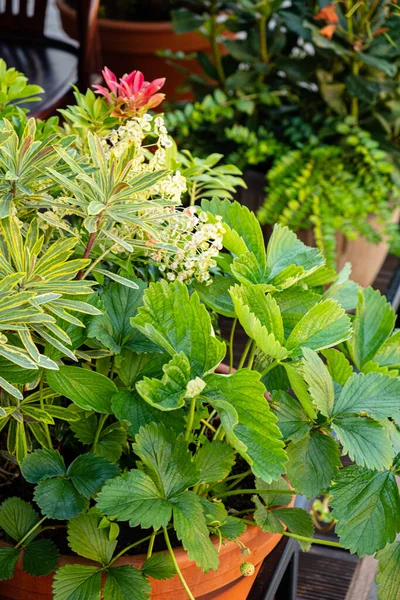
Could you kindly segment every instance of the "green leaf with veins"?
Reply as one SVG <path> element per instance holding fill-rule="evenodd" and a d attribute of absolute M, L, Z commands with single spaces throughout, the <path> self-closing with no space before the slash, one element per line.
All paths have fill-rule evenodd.
<path fill-rule="evenodd" d="M 162 374 L 162 367 L 170 359 L 167 354 L 159 352 L 136 352 L 128 348 L 123 348 L 120 354 L 115 356 L 115 360 L 116 370 L 120 379 L 128 388 L 132 388 L 137 381 L 141 380 L 144 376 L 151 377 L 160 377 Z"/>
<path fill-rule="evenodd" d="M 24 551 L 23 562 L 23 570 L 30 575 L 35 576 L 47 576 L 54 572 L 57 566 L 59 558 L 59 552 L 54 542 L 49 539 L 42 539 L 31 542 Z"/>
<path fill-rule="evenodd" d="M 27 481 L 31 483 L 37 483 L 43 480 L 51 477 L 64 476 L 66 473 L 66 469 L 63 457 L 56 450 L 44 448 L 43 449 L 37 450 L 27 456 L 23 461 L 21 467 L 22 474 Z"/>
<path fill-rule="evenodd" d="M 309 432 L 312 425 L 307 415 L 298 400 L 283 390 L 277 390 L 272 393 L 271 400 L 271 407 L 278 420 L 278 426 L 282 434 L 283 439 L 296 441 L 301 439 Z"/>
<path fill-rule="evenodd" d="M 331 489 L 332 497 L 330 503 L 334 509 L 333 517 L 337 519 L 336 531 L 343 546 L 361 557 L 367 554 L 371 554 L 385 547 L 385 545 L 394 541 L 396 534 L 400 529 L 400 499 L 398 487 L 394 474 L 390 471 L 378 472 L 353 465 L 340 470 Z"/>
<path fill-rule="evenodd" d="M 353 323 L 354 332 L 352 337 L 348 344 L 352 359 L 357 368 L 361 370 L 364 365 L 374 358 L 392 332 L 395 322 L 396 315 L 393 309 L 380 292 L 370 287 L 366 289 L 360 289 L 358 293 L 358 302 L 355 317 Z"/>
<path fill-rule="evenodd" d="M 173 577 L 176 573 L 175 567 L 169 554 L 160 553 L 154 554 L 145 561 L 141 568 L 142 573 L 147 577 L 151 577 L 154 579 L 160 580 L 169 579 Z"/>
<path fill-rule="evenodd" d="M 143 296 L 144 306 L 140 307 L 137 316 L 131 320 L 132 325 L 144 334 L 152 341 L 160 346 L 172 356 L 183 352 L 190 362 L 192 378 L 201 377 L 210 372 L 221 362 L 225 355 L 225 344 L 216 339 L 212 327 L 210 317 L 205 306 L 200 302 L 199 295 L 195 292 L 189 297 L 187 286 L 177 281 L 171 284 L 161 281 L 150 285 Z"/>
<path fill-rule="evenodd" d="M 169 363 L 163 365 L 163 375 L 162 379 L 152 379 L 145 377 L 136 384 L 136 389 L 145 401 L 153 407 L 163 411 L 177 410 L 185 405 L 185 399 L 187 395 L 187 387 L 190 380 L 190 365 L 189 361 L 183 352 L 173 356 Z"/>
<path fill-rule="evenodd" d="M 235 462 L 235 453 L 231 446 L 222 442 L 210 442 L 207 440 L 199 449 L 195 455 L 194 462 L 200 474 L 201 483 L 210 483 L 217 482 L 228 476 Z"/>
<path fill-rule="evenodd" d="M 335 419 L 332 424 L 332 428 L 343 448 L 343 454 L 348 454 L 351 460 L 362 466 L 372 469 L 381 470 L 390 469 L 394 455 L 394 450 L 386 428 L 379 422 L 369 418 L 355 415 L 346 415 L 341 418 Z"/>
<path fill-rule="evenodd" d="M 351 272 L 351 264 L 347 262 L 340 272 L 336 281 L 328 288 L 324 294 L 324 298 L 330 298 L 336 301 L 346 310 L 352 310 L 356 308 L 358 300 L 358 291 L 359 287 L 357 283 L 349 279 Z"/>
<path fill-rule="evenodd" d="M 400 330 L 395 330 L 393 334 L 387 339 L 381 347 L 378 352 L 374 357 L 374 361 L 375 361 L 381 366 L 385 366 L 400 369 Z"/>
<path fill-rule="evenodd" d="M 91 454 L 82 454 L 75 459 L 67 469 L 67 476 L 72 482 L 74 486 L 77 490 L 84 498 L 88 499 L 94 496 L 101 488 L 105 481 L 110 479 L 118 474 L 119 470 L 117 465 L 109 462 L 105 458 Z"/>
<path fill-rule="evenodd" d="M 55 477 L 50 479 L 44 480 L 36 485 L 34 495 L 34 499 L 40 508 L 43 514 L 50 518 L 64 520 L 73 518 L 80 514 L 87 506 L 87 501 L 81 496 L 73 485 L 69 480 L 59 477 Z"/>
<path fill-rule="evenodd" d="M 98 600 L 100 595 L 102 571 L 99 567 L 95 566 L 66 564 L 58 569 L 54 577 L 53 588 L 54 600 Z"/>
<path fill-rule="evenodd" d="M 304 378 L 308 386 L 308 391 L 313 402 L 318 409 L 324 416 L 329 417 L 332 413 L 334 402 L 334 388 L 332 379 L 328 369 L 316 352 L 308 348 L 303 348 L 303 357 L 301 370 Z"/>
<path fill-rule="evenodd" d="M 229 291 L 232 285 L 236 282 L 235 278 L 228 274 L 225 276 L 218 274 L 213 277 L 212 285 L 203 284 L 195 281 L 192 285 L 195 290 L 199 295 L 203 303 L 210 309 L 218 314 L 222 315 L 229 318 L 235 318 L 235 311 Z"/>
<path fill-rule="evenodd" d="M 272 333 L 274 337 L 280 344 L 284 344 L 284 334 L 282 318 L 280 310 L 276 300 L 271 294 L 265 294 L 259 287 L 242 285 L 236 285 L 231 288 L 230 293 L 237 313 L 240 321 L 240 316 L 237 311 L 242 312 L 244 306 L 248 307 L 249 311 L 260 324 L 265 328 L 268 333 Z M 246 322 L 241 324 L 245 327 Z"/>
<path fill-rule="evenodd" d="M 76 553 L 81 556 L 97 562 L 104 566 L 108 565 L 114 553 L 117 544 L 117 540 L 110 540 L 108 534 L 108 530 L 98 527 L 102 517 L 92 511 L 70 520 L 68 524 L 68 542 L 71 549 Z"/>
<path fill-rule="evenodd" d="M 378 570 L 375 581 L 378 585 L 378 600 L 399 600 L 400 580 L 400 541 L 396 541 L 378 552 L 376 556 L 378 563 Z"/>
<path fill-rule="evenodd" d="M 0 547 L 0 581 L 7 579 L 11 579 L 14 575 L 14 571 L 15 567 L 20 555 L 20 550 L 12 547 Z"/>
<path fill-rule="evenodd" d="M 39 520 L 39 515 L 29 503 L 17 497 L 13 497 L 5 499 L 0 506 L 0 527 L 13 539 L 18 542 L 26 535 Z"/>
<path fill-rule="evenodd" d="M 280 508 L 269 511 L 267 506 L 261 502 L 258 496 L 254 496 L 253 500 L 256 506 L 254 517 L 256 523 L 264 532 L 281 533 L 284 531 L 284 524 L 291 533 L 305 537 L 312 537 L 314 530 L 313 522 L 310 516 L 305 510 L 298 508 Z M 298 540 L 301 547 L 305 551 L 310 549 L 311 543 Z"/>
<path fill-rule="evenodd" d="M 285 337 L 289 337 L 290 333 L 301 318 L 316 304 L 321 300 L 321 296 L 313 291 L 304 289 L 300 286 L 294 286 L 282 291 L 274 296 L 277 302 L 281 312 L 284 328 L 284 333 Z"/>
<path fill-rule="evenodd" d="M 184 410 L 168 411 L 161 411 L 157 408 L 154 408 L 145 402 L 134 392 L 122 391 L 112 397 L 112 409 L 117 419 L 129 422 L 128 431 L 133 438 L 139 431 L 141 427 L 151 422 L 158 423 L 163 423 L 167 428 L 172 429 L 177 433 L 182 431 L 184 426 Z"/>
<path fill-rule="evenodd" d="M 102 593 L 103 600 L 148 600 L 151 591 L 151 587 L 150 583 L 144 575 L 137 569 L 129 565 L 113 567 L 108 570 L 105 584 Z"/>
<path fill-rule="evenodd" d="M 281 474 L 285 468 L 286 454 L 283 448 L 284 444 L 280 439 L 281 434 L 276 424 L 276 418 L 270 408 L 265 396 L 265 389 L 260 380 L 260 374 L 247 370 L 242 370 L 230 375 L 211 375 L 206 378 L 207 386 L 203 392 L 202 396 L 207 398 L 208 402 L 219 412 L 228 440 L 250 465 L 254 474 L 266 481 L 271 481 Z"/>
<path fill-rule="evenodd" d="M 288 459 L 287 468 L 288 479 L 299 494 L 304 494 L 308 499 L 318 495 L 323 491 L 329 488 L 341 465 L 340 458 L 340 450 L 338 445 L 333 438 L 316 430 L 313 430 L 299 441 L 291 442 L 287 448 Z"/>
<path fill-rule="evenodd" d="M 327 362 L 327 367 L 330 374 L 333 380 L 340 385 L 343 386 L 349 378 L 353 373 L 353 369 L 351 365 L 342 352 L 338 350 L 334 349 L 326 349 L 322 351 L 322 355 L 326 358 Z"/>
<path fill-rule="evenodd" d="M 339 304 L 333 300 L 323 300 L 311 308 L 296 325 L 290 335 L 285 346 L 290 350 L 305 347 L 315 350 L 321 350 L 338 344 L 348 339 L 351 335 L 351 323 L 349 318 Z"/>
<path fill-rule="evenodd" d="M 269 483 L 268 483 L 257 477 L 255 483 L 255 488 L 258 490 L 279 490 L 286 491 L 290 489 L 290 487 L 286 480 L 282 476 L 277 479 Z M 262 499 L 265 505 L 268 507 L 285 506 L 289 504 L 292 498 L 289 494 L 267 494 L 259 493 L 259 495 Z"/>
<path fill-rule="evenodd" d="M 46 378 L 50 388 L 59 394 L 68 398 L 73 401 L 76 405 L 85 410 L 92 410 L 103 413 L 111 413 L 111 398 L 118 390 L 115 384 L 110 379 L 99 373 L 79 367 L 65 366 L 60 366 L 59 371 L 46 371 Z"/>
<path fill-rule="evenodd" d="M 400 391 L 400 379 L 377 373 L 354 373 L 347 381 L 342 390 L 339 396 L 335 401 L 333 414 L 337 416 L 348 413 L 358 413 L 366 411 L 367 415 L 377 419 L 392 418 L 398 419 L 400 416 L 400 407 L 399 403 Z"/>

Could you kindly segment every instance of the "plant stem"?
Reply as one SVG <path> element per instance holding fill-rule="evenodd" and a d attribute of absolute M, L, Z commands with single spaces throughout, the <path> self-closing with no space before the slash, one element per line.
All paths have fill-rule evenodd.
<path fill-rule="evenodd" d="M 201 421 L 203 424 L 203 426 L 200 432 L 200 436 L 202 436 L 204 433 L 206 428 L 212 428 L 213 431 L 216 432 L 216 430 L 211 424 L 210 426 L 210 422 L 213 418 L 216 415 L 217 411 L 213 410 L 208 417 L 207 420 L 202 419 Z"/>
<path fill-rule="evenodd" d="M 121 550 L 110 562 L 106 567 L 110 567 L 116 560 L 122 556 L 131 549 L 138 546 L 143 543 L 152 539 L 153 534 L 158 535 L 163 532 L 161 531 L 163 530 L 159 530 L 156 532 L 152 532 L 154 533 L 133 543 Z M 171 525 L 167 527 L 169 528 L 173 527 Z"/>
<path fill-rule="evenodd" d="M 180 569 L 177 561 L 172 547 L 170 541 L 167 530 L 166 528 L 163 528 L 165 540 L 172 560 L 175 567 L 176 572 L 190 600 L 195 600 L 195 599 L 190 590 L 186 582 Z"/>
<path fill-rule="evenodd" d="M 94 261 L 93 262 L 83 274 L 81 278 L 82 279 L 86 279 L 86 278 L 95 267 L 118 245 L 114 243 L 111 247 L 106 250 Z"/>
<path fill-rule="evenodd" d="M 192 191 L 191 189 L 190 198 L 190 206 L 194 206 L 196 201 L 196 192 L 197 182 L 193 182 Z"/>
<path fill-rule="evenodd" d="M 209 429 L 214 433 L 216 433 L 217 430 L 207 421 L 203 419 L 202 419 L 199 421 L 203 424 L 204 428 L 208 428 Z"/>
<path fill-rule="evenodd" d="M 266 35 L 267 27 L 267 15 L 262 13 L 259 22 L 259 26 L 260 48 L 260 54 L 261 58 L 264 63 L 268 63 L 269 59 L 267 43 L 267 33 Z"/>
<path fill-rule="evenodd" d="M 359 99 L 356 97 L 352 97 L 351 102 L 351 113 L 352 115 L 356 120 L 358 123 L 359 111 Z M 360 67 L 360 63 L 356 60 L 354 60 L 352 67 L 353 76 L 354 75 L 358 75 Z"/>
<path fill-rule="evenodd" d="M 188 417 L 185 434 L 184 438 L 187 442 L 189 440 L 191 432 L 193 427 L 195 412 L 197 397 L 198 396 L 196 396 L 191 399 Z"/>
<path fill-rule="evenodd" d="M 104 424 L 108 417 L 108 414 L 103 414 L 99 419 L 97 429 L 95 434 L 91 451 L 93 453 L 95 452 L 95 448 L 99 440 L 100 434 L 103 428 Z"/>
<path fill-rule="evenodd" d="M 39 398 L 41 410 L 44 410 L 44 405 L 45 405 L 43 396 L 44 374 L 45 373 L 43 373 L 40 379 L 39 388 Z M 50 433 L 49 428 L 47 423 L 42 423 L 43 426 L 47 440 L 50 449 L 53 447 Z"/>
<path fill-rule="evenodd" d="M 103 212 L 100 212 L 97 218 L 96 223 L 96 230 L 92 232 L 91 233 L 89 237 L 87 245 L 84 252 L 83 258 L 85 259 L 89 258 L 93 246 L 98 234 L 98 228 L 100 224 L 103 214 Z M 84 274 L 83 269 L 78 272 L 77 277 L 78 281 L 82 279 Z"/>
<path fill-rule="evenodd" d="M 47 518 L 47 516 L 45 516 L 35 524 L 25 535 L 16 545 L 15 548 L 22 546 L 26 539 L 28 539 L 31 535 Z"/>
<path fill-rule="evenodd" d="M 156 530 L 154 530 L 149 541 L 149 544 L 147 554 L 147 559 L 151 557 L 152 555 L 155 538 L 157 533 Z"/>
<path fill-rule="evenodd" d="M 297 540 L 306 542 L 312 544 L 317 544 L 339 548 L 343 548 L 340 543 L 336 542 L 322 540 L 317 538 L 311 538 L 287 532 L 288 531 L 282 531 L 281 534 L 285 536 L 293 538 Z M 244 519 L 239 519 L 244 523 L 248 525 L 257 526 L 256 522 Z"/>
<path fill-rule="evenodd" d="M 216 497 L 219 498 L 223 498 L 237 495 L 248 494 L 265 494 L 272 495 L 289 495 L 293 496 L 297 493 L 293 490 L 266 489 L 238 489 L 219 493 Z"/>
<path fill-rule="evenodd" d="M 239 483 L 249 475 L 251 475 L 252 472 L 250 468 L 248 471 L 246 471 L 238 476 L 235 476 L 235 480 L 229 485 L 226 491 L 228 492 L 229 491 L 232 489 Z M 224 480 L 227 481 L 228 478 Z"/>
<path fill-rule="evenodd" d="M 236 317 L 233 321 L 231 329 L 230 337 L 229 342 L 229 373 L 232 373 L 233 365 L 233 351 L 234 337 L 238 319 Z"/>
<path fill-rule="evenodd" d="M 255 356 L 257 348 L 257 346 L 255 342 L 253 340 L 253 344 L 251 349 L 250 356 L 248 361 L 247 368 L 251 370 L 253 366 Z"/>
<path fill-rule="evenodd" d="M 277 359 L 275 359 L 262 371 L 261 376 L 262 377 L 264 376 L 276 366 L 281 362 Z"/>
<path fill-rule="evenodd" d="M 249 338 L 244 349 L 243 353 L 238 366 L 238 370 L 240 370 L 243 366 L 247 357 L 247 355 L 248 353 L 253 340 Z"/>
<path fill-rule="evenodd" d="M 210 20 L 210 42 L 212 50 L 214 61 L 214 65 L 218 74 L 219 80 L 223 87 L 225 87 L 225 82 L 226 80 L 223 66 L 217 40 L 217 23 L 216 2 L 212 12 Z"/>

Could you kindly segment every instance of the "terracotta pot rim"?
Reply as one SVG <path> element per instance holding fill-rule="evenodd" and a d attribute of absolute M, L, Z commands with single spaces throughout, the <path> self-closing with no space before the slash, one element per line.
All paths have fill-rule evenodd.
<path fill-rule="evenodd" d="M 139 32 L 144 33 L 149 32 L 168 33 L 173 32 L 171 21 L 151 21 L 147 22 L 118 20 L 102 18 L 98 18 L 99 29 L 113 31 L 122 29 L 129 32 Z M 63 12 L 71 18 L 76 20 L 76 10 L 70 7 L 66 1 L 67 0 L 56 0 L 56 4 L 60 11 Z"/>

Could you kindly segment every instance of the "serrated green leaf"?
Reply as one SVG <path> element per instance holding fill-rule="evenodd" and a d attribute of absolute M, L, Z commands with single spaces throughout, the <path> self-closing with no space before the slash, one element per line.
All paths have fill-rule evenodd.
<path fill-rule="evenodd" d="M 143 296 L 144 306 L 140 307 L 137 316 L 131 320 L 132 325 L 140 331 L 153 342 L 159 345 L 172 356 L 182 351 L 190 361 L 192 378 L 201 377 L 214 369 L 222 360 L 225 354 L 225 344 L 216 339 L 212 327 L 210 318 L 204 305 L 202 305 L 196 291 L 189 297 L 188 289 L 185 285 L 177 281 L 170 284 L 164 281 L 150 285 Z"/>
<path fill-rule="evenodd" d="M 190 378 L 190 365 L 189 361 L 183 352 L 173 356 L 169 363 L 163 365 L 163 376 L 161 380 L 145 377 L 136 384 L 136 389 L 145 401 L 153 407 L 165 411 L 176 410 L 185 406 L 185 398 L 187 394 L 187 388 Z"/>
<path fill-rule="evenodd" d="M 150 583 L 144 575 L 137 569 L 129 565 L 123 565 L 125 566 L 113 567 L 108 570 L 105 584 L 102 593 L 104 600 L 148 600 L 151 589 Z"/>
<path fill-rule="evenodd" d="M 256 478 L 255 485 L 256 490 L 269 490 L 269 489 L 286 491 L 290 489 L 290 487 L 286 480 L 282 476 L 277 479 L 269 483 L 266 482 L 259 478 Z M 292 498 L 289 494 L 264 494 L 260 493 L 259 495 L 263 500 L 264 504 L 268 507 L 285 506 L 289 504 Z"/>
<path fill-rule="evenodd" d="M 306 497 L 311 498 L 318 495 L 323 491 L 329 488 L 337 473 L 337 469 L 341 466 L 339 445 L 330 436 L 325 435 L 318 431 L 313 430 L 302 439 L 296 442 L 291 442 L 287 448 L 288 459 L 287 468 L 288 477 L 291 483 L 298 493 L 304 494 Z"/>
<path fill-rule="evenodd" d="M 39 520 L 39 515 L 29 503 L 17 497 L 5 499 L 0 506 L 0 527 L 13 539 L 18 542 L 22 539 Z"/>
<path fill-rule="evenodd" d="M 207 386 L 202 394 L 220 414 L 222 424 L 231 443 L 250 465 L 254 474 L 266 481 L 274 480 L 283 472 L 286 459 L 286 454 L 283 448 L 283 442 L 279 439 L 281 435 L 276 423 L 276 417 L 272 412 L 265 397 L 265 389 L 260 380 L 260 375 L 254 371 L 242 370 L 230 375 L 212 375 L 207 378 Z"/>
<path fill-rule="evenodd" d="M 315 350 L 321 350 L 338 344 L 348 339 L 351 335 L 351 323 L 349 318 L 341 307 L 333 300 L 323 300 L 310 309 L 299 322 L 295 326 L 287 341 L 286 346 L 289 350 L 305 347 Z"/>
<path fill-rule="evenodd" d="M 376 576 L 376 582 L 378 585 L 378 600 L 399 600 L 400 582 L 400 541 L 396 541 L 377 553 L 376 557 L 378 561 L 378 572 Z"/>
<path fill-rule="evenodd" d="M 94 513 L 90 512 L 70 520 L 68 524 L 68 541 L 71 548 L 74 552 L 81 556 L 97 562 L 104 566 L 110 562 L 117 544 L 116 540 L 112 541 L 109 540 L 108 531 L 105 529 L 99 529 L 100 517 Z"/>
<path fill-rule="evenodd" d="M 87 503 L 84 498 L 80 495 L 71 482 L 63 478 L 55 477 L 50 479 L 44 480 L 37 484 L 34 493 L 34 499 L 40 508 L 43 514 L 50 518 L 62 520 L 70 519 L 79 515 L 86 507 Z"/>
<path fill-rule="evenodd" d="M 313 402 L 318 409 L 324 416 L 329 417 L 332 413 L 334 402 L 334 388 L 331 376 L 327 368 L 316 352 L 308 348 L 303 348 L 302 373 L 307 384 L 309 393 Z"/>
<path fill-rule="evenodd" d="M 382 419 L 391 417 L 395 418 L 399 417 L 400 408 L 398 400 L 400 396 L 400 379 L 377 373 L 358 373 L 353 375 L 348 379 L 334 405 L 334 414 L 337 415 L 348 413 L 359 413 L 365 411 L 367 415 L 377 419 Z"/>
<path fill-rule="evenodd" d="M 385 366 L 395 368 L 400 368 L 400 330 L 396 330 L 384 343 L 381 347 L 376 355 L 374 356 L 374 360 L 381 366 Z"/>
<path fill-rule="evenodd" d="M 271 407 L 278 420 L 278 426 L 282 434 L 283 439 L 296 441 L 304 437 L 309 431 L 312 425 L 298 400 L 283 390 L 277 390 L 272 393 L 271 400 Z"/>
<path fill-rule="evenodd" d="M 21 467 L 22 474 L 27 481 L 31 483 L 37 483 L 45 479 L 52 477 L 64 476 L 66 472 L 65 463 L 60 453 L 53 449 L 43 448 L 32 453 L 23 460 Z"/>
<path fill-rule="evenodd" d="M 229 293 L 231 286 L 235 283 L 235 279 L 229 275 L 225 276 L 217 274 L 213 278 L 212 286 L 195 282 L 193 284 L 194 289 L 196 290 L 204 304 L 213 311 L 228 318 L 235 318 L 235 312 L 231 297 Z"/>
<path fill-rule="evenodd" d="M 87 499 L 95 495 L 106 481 L 116 476 L 119 470 L 116 464 L 111 463 L 104 458 L 93 454 L 84 454 L 79 456 L 72 462 L 67 471 L 67 475 L 80 495 Z"/>
<path fill-rule="evenodd" d="M 14 570 L 20 554 L 20 550 L 12 547 L 0 547 L 0 581 L 7 579 L 11 579 L 14 574 Z"/>
<path fill-rule="evenodd" d="M 235 461 L 235 454 L 231 446 L 221 442 L 213 442 L 211 443 L 207 441 L 200 447 L 195 456 L 194 462 L 200 474 L 200 479 L 202 483 L 210 483 L 217 482 L 228 476 Z"/>
<path fill-rule="evenodd" d="M 145 563 L 142 565 L 141 570 L 146 577 L 151 577 L 158 580 L 169 579 L 173 577 L 176 573 L 174 565 L 171 558 L 169 554 L 161 553 L 157 553 L 146 559 Z"/>
<path fill-rule="evenodd" d="M 328 288 L 324 294 L 324 298 L 330 298 L 336 301 L 346 310 L 352 310 L 356 308 L 358 300 L 358 284 L 349 279 L 351 272 L 351 263 L 346 263 L 335 282 Z"/>
<path fill-rule="evenodd" d="M 56 569 L 59 557 L 59 553 L 54 541 L 47 539 L 42 539 L 31 542 L 24 551 L 23 562 L 23 568 L 26 573 L 35 576 L 44 576 L 49 575 Z"/>
<path fill-rule="evenodd" d="M 340 385 L 343 386 L 346 382 L 353 372 L 353 368 L 342 352 L 338 350 L 334 349 L 327 349 L 322 351 L 323 356 L 327 359 L 327 367 L 332 379 Z"/>
<path fill-rule="evenodd" d="M 246 530 L 246 526 L 240 519 L 231 516 L 227 516 L 223 524 L 218 528 L 223 538 L 229 540 L 234 540 L 243 534 Z"/>
<path fill-rule="evenodd" d="M 312 401 L 305 382 L 304 379 L 296 369 L 292 366 L 284 362 L 283 367 L 286 372 L 291 388 L 296 395 L 304 411 L 307 415 L 310 420 L 313 421 L 317 418 L 317 412 Z"/>
<path fill-rule="evenodd" d="M 394 541 L 396 534 L 400 529 L 400 498 L 397 484 L 394 474 L 389 471 L 380 472 L 372 471 L 353 465 L 340 470 L 331 491 L 332 497 L 330 503 L 334 509 L 333 516 L 338 520 L 336 530 L 342 545 L 360 556 L 371 554 L 385 547 L 385 545 Z"/>
<path fill-rule="evenodd" d="M 73 401 L 76 405 L 85 410 L 95 410 L 96 412 L 111 413 L 111 398 L 118 390 L 114 383 L 109 379 L 99 373 L 78 367 L 66 366 L 60 366 L 59 371 L 47 371 L 46 377 L 49 387 L 59 394 L 68 398 Z"/>
<path fill-rule="evenodd" d="M 102 573 L 98 567 L 85 565 L 72 565 L 68 564 L 63 566 L 58 569 L 55 575 L 53 584 L 54 600 L 98 600 L 100 596 L 101 580 Z"/>
<path fill-rule="evenodd" d="M 174 529 L 178 538 L 187 552 L 190 560 L 194 560 L 199 568 L 206 572 L 212 569 L 217 571 L 219 563 L 218 551 L 210 539 L 208 530 L 200 499 L 194 492 L 187 491 L 172 500 L 173 506 Z"/>
<path fill-rule="evenodd" d="M 112 409 L 117 419 L 129 421 L 128 431 L 133 438 L 139 432 L 140 428 L 152 422 L 157 423 L 163 423 L 167 428 L 172 429 L 177 432 L 182 432 L 184 425 L 184 414 L 183 410 L 171 411 L 165 412 L 152 407 L 148 404 L 134 392 L 122 391 L 112 397 Z"/>
<path fill-rule="evenodd" d="M 361 370 L 366 363 L 373 359 L 389 336 L 393 329 L 395 321 L 395 314 L 390 305 L 378 290 L 374 290 L 370 287 L 366 289 L 360 289 L 358 293 L 358 301 L 355 318 L 353 322 L 354 333 L 351 339 L 348 343 L 352 356 L 353 361 L 357 368 Z"/>
<path fill-rule="evenodd" d="M 332 428 L 335 432 L 343 448 L 343 454 L 348 454 L 351 460 L 355 462 L 360 466 L 378 470 L 390 469 L 394 455 L 394 450 L 386 429 L 381 423 L 370 418 L 353 415 L 348 415 L 336 420 L 332 424 Z"/>
<path fill-rule="evenodd" d="M 168 355 L 161 352 L 147 352 L 139 350 L 136 352 L 128 348 L 123 348 L 120 354 L 115 356 L 115 364 L 118 375 L 124 384 L 130 389 L 134 388 L 134 384 L 145 376 L 150 377 L 160 377 L 162 374 L 162 367 L 169 359 Z M 142 334 L 138 334 L 149 344 Z"/>
<path fill-rule="evenodd" d="M 285 337 L 288 337 L 296 324 L 311 308 L 321 300 L 321 296 L 313 291 L 305 289 L 299 285 L 298 286 L 294 285 L 294 286 L 280 292 L 274 296 L 277 302 L 281 312 L 284 328 Z"/>

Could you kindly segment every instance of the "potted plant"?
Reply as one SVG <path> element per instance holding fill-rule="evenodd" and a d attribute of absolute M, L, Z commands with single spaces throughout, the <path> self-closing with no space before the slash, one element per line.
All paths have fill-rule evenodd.
<path fill-rule="evenodd" d="M 144 83 L 124 103 L 136 111 L 104 138 L 78 127 L 74 136 L 62 129 L 46 138 L 31 119 L 21 131 L 5 120 L 0 139 L 2 200 L 1 239 L 1 424 L 6 465 L 13 479 L 0 506 L 0 573 L 3 594 L 12 599 L 40 592 L 42 599 L 93 598 L 120 599 L 173 598 L 246 598 L 258 566 L 283 535 L 297 539 L 305 551 L 314 543 L 341 545 L 362 556 L 378 552 L 380 598 L 395 600 L 400 576 L 398 533 L 400 497 L 395 477 L 398 467 L 399 334 L 393 331 L 395 313 L 378 291 L 360 288 L 349 280 L 349 264 L 339 275 L 327 267 L 319 250 L 305 246 L 287 227 L 276 225 L 266 249 L 255 214 L 236 202 L 218 198 L 203 200 L 201 210 L 179 208 L 186 182 L 180 173 L 168 170 L 170 140 L 161 117 L 147 114 L 147 106 L 157 101 Z M 341 543 L 313 539 L 313 522 L 307 511 L 291 507 L 294 494 L 328 495 Z M 81 124 L 83 107 L 109 118 L 88 96 L 80 99 Z M 246 344 L 236 361 L 238 323 L 246 333 Z M 110 112 L 121 113 L 118 94 L 109 90 Z M 217 323 L 220 316 L 230 319 L 230 329 L 225 341 Z M 339 457 L 346 453 L 354 463 L 344 468 Z"/>
<path fill-rule="evenodd" d="M 207 53 L 209 49 L 208 39 L 197 32 L 188 31 L 179 36 L 175 33 L 171 23 L 170 11 L 174 8 L 185 5 L 185 1 L 175 0 L 162 1 L 158 0 L 127 0 L 115 3 L 109 0 L 101 0 L 98 24 L 98 33 L 100 49 L 103 64 L 107 64 L 112 70 L 123 73 L 131 71 L 133 67 L 146 73 L 148 77 L 154 78 L 162 71 L 167 79 L 166 89 L 169 99 L 191 97 L 191 94 L 180 93 L 179 87 L 183 85 L 184 79 L 183 75 L 161 56 L 159 52 L 167 50 L 171 57 L 187 55 L 184 61 L 186 68 L 195 73 L 201 71 L 194 56 L 198 52 Z M 56 0 L 64 30 L 72 39 L 77 39 L 76 20 L 76 12 L 73 0 Z M 193 4 L 197 9 L 204 3 L 199 1 Z"/>
<path fill-rule="evenodd" d="M 224 39 L 223 44 L 230 54 L 211 61 L 202 60 L 205 78 L 187 76 L 198 98 L 193 104 L 187 104 L 168 115 L 168 124 L 180 143 L 184 143 L 196 155 L 203 156 L 215 148 L 243 170 L 251 194 L 240 194 L 240 200 L 255 209 L 266 203 L 260 214 L 261 223 L 281 222 L 288 225 L 326 253 L 328 263 L 340 269 L 347 260 L 353 263 L 353 278 L 364 286 L 372 283 L 386 256 L 389 244 L 398 253 L 397 227 L 398 215 L 398 141 L 395 129 L 398 49 L 395 41 L 398 9 L 390 2 L 366 2 L 352 8 L 352 3 L 301 2 L 287 3 L 266 1 L 262 2 L 243 2 L 230 12 L 225 26 L 238 34 L 235 39 Z M 196 27 L 190 9 L 176 10 L 178 26 Z M 204 13 L 202 26 L 209 32 L 211 45 L 217 39 Z M 369 256 L 368 267 L 359 263 L 358 256 Z M 286 191 L 277 201 L 277 186 Z M 267 176 L 267 186 L 264 192 L 263 174 Z M 330 180 L 329 167 L 334 175 L 335 183 Z"/>

